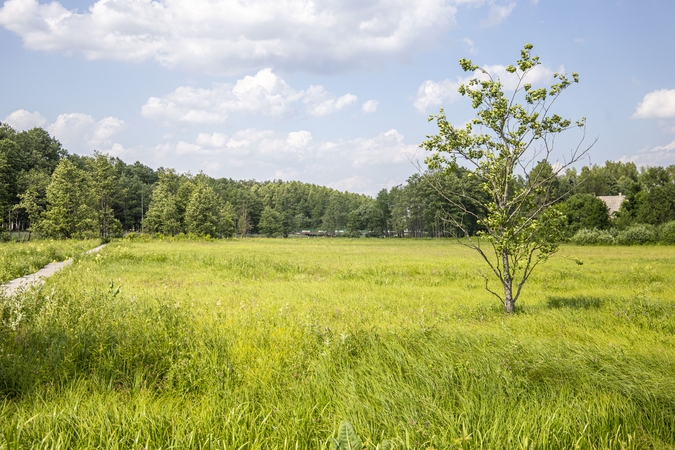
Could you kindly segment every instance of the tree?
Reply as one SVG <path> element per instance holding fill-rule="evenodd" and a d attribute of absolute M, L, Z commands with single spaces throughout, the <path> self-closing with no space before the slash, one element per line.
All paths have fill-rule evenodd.
<path fill-rule="evenodd" d="M 117 184 L 118 178 L 113 164 L 114 160 L 106 155 L 98 153 L 95 153 L 92 163 L 92 169 L 91 173 L 92 181 L 92 193 L 96 200 L 97 204 L 99 231 L 100 236 L 105 239 L 112 235 L 120 234 L 123 229 L 119 220 L 115 218 L 112 206 L 117 192 Z"/>
<path fill-rule="evenodd" d="M 219 235 L 220 218 L 222 203 L 213 189 L 206 182 L 199 182 L 194 189 L 186 208 L 185 222 L 187 231 L 199 235 L 208 235 L 214 237 Z"/>
<path fill-rule="evenodd" d="M 670 221 L 675 220 L 675 183 L 670 182 L 666 182 L 662 185 L 656 185 L 649 190 L 640 192 L 635 198 L 636 205 L 635 206 L 636 211 L 635 220 L 638 223 L 644 223 L 654 225 L 659 225 Z"/>
<path fill-rule="evenodd" d="M 10 220 L 9 216 L 16 201 L 17 195 L 17 177 L 22 169 L 21 160 L 21 148 L 13 141 L 8 139 L 4 139 L 0 141 L 0 223 L 7 221 L 9 230 L 10 224 Z"/>
<path fill-rule="evenodd" d="M 219 228 L 220 237 L 225 238 L 232 238 L 235 233 L 235 225 L 234 221 L 236 216 L 234 207 L 230 202 L 226 202 L 221 205 L 219 216 Z"/>
<path fill-rule="evenodd" d="M 539 57 L 531 55 L 532 44 L 526 44 L 521 52 L 521 56 L 516 65 L 506 67 L 507 76 L 513 77 L 515 88 L 512 95 L 506 96 L 501 80 L 465 58 L 460 61 L 461 69 L 478 75 L 458 88 L 460 94 L 471 99 L 477 117 L 462 128 L 451 126 L 441 108 L 440 114 L 430 116 L 429 121 L 436 120 L 439 130 L 437 135 L 427 137 L 421 146 L 433 154 L 425 160 L 431 170 L 442 170 L 449 174 L 460 170 L 460 164 L 469 166 L 487 198 L 464 191 L 446 192 L 439 189 L 449 203 L 468 216 L 474 216 L 482 230 L 472 236 L 465 224 L 448 215 L 448 219 L 465 239 L 459 241 L 478 252 L 500 284 L 504 294 L 491 290 L 488 276 L 484 275 L 486 289 L 503 303 L 506 313 L 513 313 L 523 286 L 539 263 L 544 262 L 557 251 L 561 235 L 562 214 L 551 206 L 558 200 L 552 192 L 551 181 L 559 173 L 582 158 L 591 147 L 582 148 L 583 138 L 577 147 L 565 158 L 555 163 L 556 171 L 546 171 L 540 161 L 552 161 L 555 137 L 563 131 L 576 127 L 585 128 L 585 119 L 573 122 L 549 111 L 560 94 L 578 80 L 578 74 L 573 72 L 571 80 L 564 74 L 554 73 L 555 82 L 548 88 L 534 88 L 526 79 L 529 73 L 540 64 Z M 470 207 L 476 204 L 483 205 L 487 213 L 484 217 Z M 483 247 L 482 239 L 491 245 Z"/>
<path fill-rule="evenodd" d="M 381 225 L 383 220 L 382 215 L 382 210 L 374 199 L 366 199 L 360 206 L 349 213 L 347 223 L 347 228 L 350 233 L 351 234 L 360 236 L 360 231 L 366 231 L 372 233 L 381 233 L 382 227 Z"/>
<path fill-rule="evenodd" d="M 591 194 L 575 194 L 570 197 L 560 204 L 559 208 L 566 220 L 566 234 L 570 237 L 581 229 L 598 229 L 603 230 L 608 228 L 610 223 L 610 219 L 608 207 L 603 201 Z"/>
<path fill-rule="evenodd" d="M 53 173 L 46 193 L 47 201 L 47 209 L 42 220 L 38 223 L 40 232 L 48 236 L 63 238 L 82 237 L 91 237 L 97 235 L 97 228 L 96 211 L 94 207 L 95 201 L 92 195 L 89 177 L 87 173 L 73 165 L 69 160 L 62 160 Z"/>
<path fill-rule="evenodd" d="M 346 224 L 349 212 L 348 207 L 347 200 L 341 193 L 336 191 L 331 194 L 330 196 L 322 218 L 322 225 L 328 234 L 336 235 L 342 227 Z"/>
<path fill-rule="evenodd" d="M 274 237 L 283 233 L 284 229 L 282 215 L 277 211 L 268 206 L 263 209 L 258 226 L 259 231 L 267 237 Z"/>
<path fill-rule="evenodd" d="M 30 223 L 29 232 L 33 231 L 39 223 L 47 206 L 47 201 L 46 197 L 47 189 L 50 183 L 51 179 L 46 172 L 35 169 L 22 173 L 22 183 L 27 186 L 20 195 L 19 193 L 20 203 L 14 207 L 20 209 L 26 212 Z M 30 232 L 28 238 L 30 241 Z"/>
<path fill-rule="evenodd" d="M 160 171 L 158 181 L 153 192 L 153 197 L 143 223 L 144 228 L 148 231 L 172 235 L 178 234 L 181 229 L 181 216 L 177 204 L 177 194 L 180 184 L 180 178 L 173 169 Z"/>

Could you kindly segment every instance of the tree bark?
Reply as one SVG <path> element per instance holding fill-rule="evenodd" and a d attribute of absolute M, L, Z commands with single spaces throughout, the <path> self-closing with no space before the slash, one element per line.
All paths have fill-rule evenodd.
<path fill-rule="evenodd" d="M 514 312 L 514 304 L 515 302 L 513 298 L 512 285 L 513 281 L 510 275 L 510 271 L 508 253 L 506 250 L 502 250 L 502 256 L 504 276 L 503 278 L 504 298 L 504 304 L 505 312 L 510 314 Z"/>

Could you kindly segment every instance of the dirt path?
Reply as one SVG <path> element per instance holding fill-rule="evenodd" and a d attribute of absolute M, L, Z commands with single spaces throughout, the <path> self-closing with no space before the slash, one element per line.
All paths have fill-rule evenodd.
<path fill-rule="evenodd" d="M 53 275 L 57 272 L 73 263 L 72 258 L 66 261 L 50 263 L 35 273 L 24 276 L 10 281 L 0 286 L 0 294 L 9 297 L 21 290 L 25 290 L 34 285 L 40 284 L 44 283 L 45 279 Z M 87 254 L 91 254 L 99 252 L 107 244 L 103 244 L 84 253 Z"/>

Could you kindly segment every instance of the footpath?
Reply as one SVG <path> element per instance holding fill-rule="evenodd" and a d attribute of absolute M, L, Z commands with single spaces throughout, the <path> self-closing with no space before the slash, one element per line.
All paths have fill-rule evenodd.
<path fill-rule="evenodd" d="M 57 272 L 73 263 L 72 259 L 60 262 L 54 262 L 47 265 L 43 268 L 36 272 L 10 281 L 0 286 L 0 294 L 8 297 L 12 296 L 19 291 L 28 289 L 32 286 L 42 284 L 44 283 L 45 279 L 53 275 Z M 85 254 L 92 254 L 97 253 L 107 244 L 103 244 L 84 253 Z"/>

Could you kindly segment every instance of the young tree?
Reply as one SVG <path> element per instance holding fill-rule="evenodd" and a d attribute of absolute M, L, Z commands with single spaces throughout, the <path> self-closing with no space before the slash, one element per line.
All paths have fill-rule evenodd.
<path fill-rule="evenodd" d="M 583 139 L 566 157 L 555 162 L 556 171 L 542 170 L 541 160 L 550 161 L 554 158 L 554 144 L 557 134 L 574 127 L 585 129 L 585 119 L 573 122 L 549 111 L 561 93 L 578 80 L 578 74 L 573 73 L 571 81 L 565 74 L 554 73 L 556 82 L 548 88 L 534 88 L 527 80 L 528 74 L 540 64 L 539 57 L 531 55 L 532 44 L 526 44 L 521 52 L 521 56 L 516 65 L 509 65 L 505 71 L 516 81 L 513 95 L 506 96 L 501 80 L 468 60 L 460 59 L 460 65 L 465 72 L 474 72 L 477 76 L 459 87 L 459 94 L 470 98 L 477 117 L 463 128 L 451 126 L 441 108 L 440 114 L 431 116 L 429 120 L 436 120 L 439 130 L 438 135 L 430 136 L 420 145 L 433 154 L 425 160 L 431 170 L 443 170 L 449 173 L 459 170 L 461 164 L 469 166 L 487 198 L 466 191 L 446 192 L 439 190 L 451 204 L 468 216 L 474 216 L 482 230 L 472 236 L 464 223 L 448 215 L 451 224 L 467 239 L 459 241 L 478 252 L 500 283 L 503 291 L 501 295 L 490 288 L 489 279 L 485 274 L 486 289 L 502 302 L 507 313 L 512 313 L 523 286 L 537 265 L 546 260 L 557 251 L 560 237 L 562 215 L 557 209 L 549 207 L 559 200 L 551 191 L 551 181 L 559 173 L 584 156 L 591 147 L 582 148 Z M 471 206 L 480 204 L 488 211 L 486 216 L 479 216 Z M 485 239 L 490 245 L 482 246 L 481 238 Z"/>

